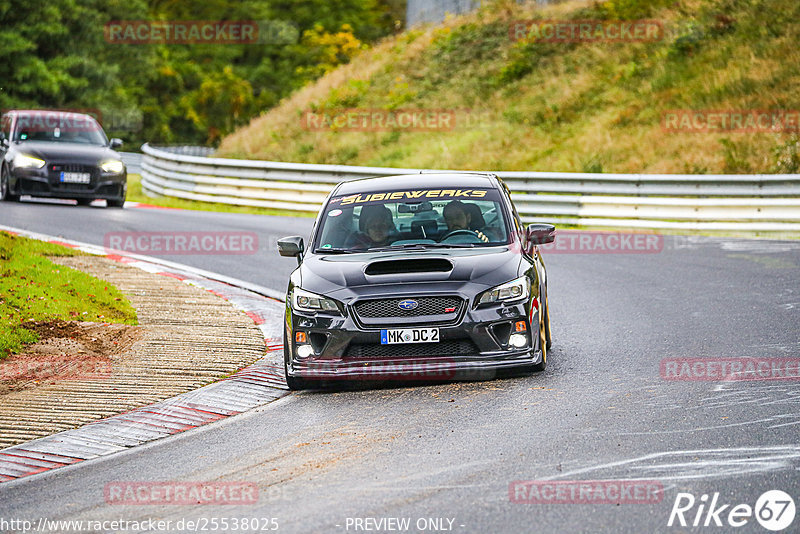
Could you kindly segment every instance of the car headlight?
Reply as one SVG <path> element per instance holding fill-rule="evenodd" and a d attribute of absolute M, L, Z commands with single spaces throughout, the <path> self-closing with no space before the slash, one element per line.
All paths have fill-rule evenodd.
<path fill-rule="evenodd" d="M 477 303 L 478 305 L 499 302 L 511 302 L 524 300 L 529 297 L 529 284 L 527 276 L 523 276 L 516 279 L 490 289 L 480 294 Z"/>
<path fill-rule="evenodd" d="M 123 165 L 122 161 L 118 160 L 110 160 L 103 162 L 100 166 L 104 172 L 117 174 L 123 172 Z"/>
<path fill-rule="evenodd" d="M 339 308 L 334 300 L 304 290 L 299 288 L 294 288 L 292 294 L 291 300 L 293 309 L 298 311 L 311 312 L 323 311 L 339 313 Z"/>
<path fill-rule="evenodd" d="M 46 163 L 44 160 L 23 154 L 20 153 L 15 156 L 13 161 L 13 165 L 18 168 L 33 168 L 38 169 L 43 167 Z"/>

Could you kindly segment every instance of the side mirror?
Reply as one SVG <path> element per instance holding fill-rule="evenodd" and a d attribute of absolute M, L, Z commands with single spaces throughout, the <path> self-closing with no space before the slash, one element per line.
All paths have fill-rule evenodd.
<path fill-rule="evenodd" d="M 304 241 L 302 237 L 298 236 L 292 236 L 279 239 L 277 243 L 279 252 L 279 254 L 284 257 L 297 257 L 299 265 L 300 261 L 300 257 L 304 251 Z"/>
<path fill-rule="evenodd" d="M 538 223 L 527 225 L 525 234 L 526 238 L 526 251 L 531 254 L 534 246 L 541 245 L 554 242 L 556 235 L 556 227 L 550 224 Z"/>
<path fill-rule="evenodd" d="M 117 138 L 111 138 L 109 144 L 110 148 L 112 148 L 112 149 L 121 147 L 123 145 L 123 141 L 121 139 Z"/>
<path fill-rule="evenodd" d="M 4 147 L 8 147 L 10 145 L 9 140 L 2 131 L 1 133 L 0 131 L 0 146 Z"/>

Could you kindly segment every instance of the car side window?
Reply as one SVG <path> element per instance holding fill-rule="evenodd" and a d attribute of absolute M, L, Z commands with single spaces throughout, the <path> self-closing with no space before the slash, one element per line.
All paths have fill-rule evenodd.
<path fill-rule="evenodd" d="M 3 115 L 0 121 L 0 132 L 2 132 L 3 138 L 10 140 L 11 138 L 11 117 L 8 115 Z"/>

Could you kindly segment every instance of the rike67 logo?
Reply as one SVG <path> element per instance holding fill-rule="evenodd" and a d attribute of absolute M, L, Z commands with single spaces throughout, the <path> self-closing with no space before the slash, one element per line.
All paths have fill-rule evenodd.
<path fill-rule="evenodd" d="M 727 529 L 745 526 L 754 518 L 763 528 L 772 531 L 783 531 L 793 524 L 796 512 L 795 502 L 788 493 L 778 490 L 770 490 L 762 494 L 756 501 L 754 507 L 744 503 L 734 505 L 720 502 L 720 494 L 716 491 L 709 500 L 709 495 L 703 494 L 698 500 L 692 493 L 678 493 L 672 508 L 667 525 L 685 527 L 723 527 Z"/>

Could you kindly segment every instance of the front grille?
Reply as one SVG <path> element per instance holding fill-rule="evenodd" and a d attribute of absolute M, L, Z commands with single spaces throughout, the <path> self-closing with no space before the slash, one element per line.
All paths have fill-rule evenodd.
<path fill-rule="evenodd" d="M 401 318 L 440 315 L 448 313 L 458 314 L 463 303 L 463 299 L 453 296 L 443 297 L 422 297 L 414 299 L 403 298 L 363 301 L 355 305 L 355 310 L 360 318 Z M 403 310 L 397 305 L 404 300 L 416 300 L 419 304 L 414 310 Z M 454 308 L 452 312 L 445 311 L 449 308 Z"/>
<path fill-rule="evenodd" d="M 98 175 L 98 171 L 97 167 L 90 165 L 69 163 L 65 164 L 54 164 L 49 167 L 50 171 L 50 176 L 49 180 L 51 188 L 55 191 L 71 191 L 75 192 L 90 191 L 95 187 Z M 89 183 L 81 183 L 61 182 L 61 172 L 90 173 Z"/>
<path fill-rule="evenodd" d="M 66 164 L 57 166 L 57 170 L 67 172 L 86 172 L 91 174 L 96 169 L 92 166 L 88 166 L 79 164 Z"/>
<path fill-rule="evenodd" d="M 448 340 L 437 343 L 395 344 L 388 345 L 374 344 L 350 344 L 344 355 L 345 358 L 360 359 L 368 358 L 373 359 L 408 358 L 433 357 L 475 356 L 479 353 L 478 347 L 470 340 Z"/>

